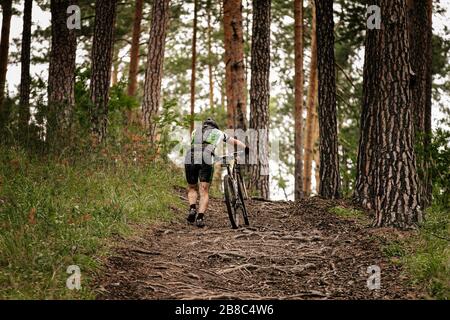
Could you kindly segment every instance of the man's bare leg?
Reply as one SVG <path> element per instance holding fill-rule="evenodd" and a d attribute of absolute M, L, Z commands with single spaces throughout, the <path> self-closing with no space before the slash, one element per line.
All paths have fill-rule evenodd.
<path fill-rule="evenodd" d="M 199 192 L 200 194 L 199 209 L 199 213 L 205 213 L 208 207 L 209 199 L 209 190 L 210 184 L 205 182 L 200 182 Z"/>
<path fill-rule="evenodd" d="M 198 184 L 193 184 L 195 185 L 189 184 L 187 193 L 189 204 L 190 206 L 195 205 L 197 204 L 198 194 L 197 190 L 198 186 Z"/>
<path fill-rule="evenodd" d="M 199 189 L 200 197 L 197 224 L 197 226 L 202 227 L 204 226 L 203 219 L 205 213 L 208 207 L 209 199 L 209 190 L 210 184 L 205 182 L 200 182 Z M 200 219 L 201 221 L 198 220 Z"/>
<path fill-rule="evenodd" d="M 195 222 L 197 212 L 196 209 L 196 205 L 198 197 L 198 193 L 197 191 L 198 185 L 196 184 L 189 184 L 188 187 L 187 194 L 190 207 L 189 212 L 187 219 L 188 222 L 191 223 Z"/>

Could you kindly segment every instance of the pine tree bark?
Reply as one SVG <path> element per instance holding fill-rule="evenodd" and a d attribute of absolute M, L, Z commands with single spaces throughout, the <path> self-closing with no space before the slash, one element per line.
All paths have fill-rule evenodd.
<path fill-rule="evenodd" d="M 432 0 L 408 0 L 409 37 L 411 52 L 410 54 L 412 71 L 414 75 L 412 81 L 412 99 L 414 119 L 415 139 L 415 145 L 421 145 L 423 152 L 421 159 L 418 163 L 418 172 L 420 180 L 421 202 L 422 209 L 431 204 L 432 188 L 430 173 L 430 159 L 429 150 L 430 144 L 432 115 L 431 117 L 432 103 Z"/>
<path fill-rule="evenodd" d="M 357 188 L 355 194 L 358 201 L 374 210 L 376 215 L 374 226 L 392 226 L 400 228 L 407 228 L 422 221 L 422 212 L 420 208 L 419 186 L 413 142 L 414 138 L 414 127 L 413 108 L 411 90 L 411 71 L 406 2 L 402 0 L 372 0 L 372 4 L 380 6 L 382 13 L 382 25 L 380 30 L 367 30 L 366 47 L 366 59 L 364 69 L 364 86 L 363 109 L 361 125 L 361 139 L 359 147 Z"/>
<path fill-rule="evenodd" d="M 320 140 L 320 179 L 319 196 L 330 199 L 340 198 L 340 184 L 337 128 L 336 105 L 336 81 L 335 68 L 334 43 L 333 0 L 316 0 L 316 7 L 317 21 L 321 21 L 317 28 L 318 68 L 319 89 L 318 90 L 319 103 L 318 107 Z"/>
<path fill-rule="evenodd" d="M 20 135 L 23 140 L 27 139 L 28 133 L 28 125 L 30 118 L 30 86 L 31 82 L 30 71 L 31 45 L 32 8 L 33 2 L 32 0 L 25 0 L 24 4 L 23 23 L 22 41 L 21 50 L 21 68 L 20 97 L 19 106 L 20 104 L 19 121 L 19 129 Z"/>
<path fill-rule="evenodd" d="M 227 107 L 227 124 L 228 128 L 233 128 L 246 129 L 246 89 L 244 52 L 243 31 L 242 6 L 242 0 L 223 0 L 224 20 L 225 63 L 226 65 L 226 85 Z"/>
<path fill-rule="evenodd" d="M 74 0 L 52 0 L 50 4 L 51 6 L 51 12 L 52 40 L 49 67 L 48 90 L 48 102 L 49 108 L 47 116 L 47 132 L 46 137 L 50 147 L 60 146 L 65 144 L 66 139 L 70 134 L 72 123 L 72 118 L 75 102 L 75 68 L 77 43 L 75 30 L 67 29 L 67 8 L 72 5 L 77 5 L 78 1 Z"/>
<path fill-rule="evenodd" d="M 148 47 L 148 55 L 145 80 L 142 110 L 143 114 L 143 121 L 146 129 L 150 144 L 152 145 L 157 141 L 156 123 L 154 118 L 159 112 L 161 101 L 161 87 L 163 72 L 163 67 L 165 47 L 166 31 L 169 19 L 169 0 L 162 0 L 153 2 L 151 29 Z"/>
<path fill-rule="evenodd" d="M 6 77 L 8 65 L 9 45 L 10 31 L 12 12 L 12 0 L 4 0 L 1 5 L 2 9 L 2 25 L 0 45 L 0 110 L 1 110 L 4 98 L 5 97 Z"/>
<path fill-rule="evenodd" d="M 295 200 L 299 200 L 303 198 L 303 101 L 304 81 L 303 62 L 304 58 L 303 51 L 304 46 L 303 41 L 304 41 L 303 24 L 303 0 L 294 0 L 295 36 L 295 110 L 294 114 L 295 122 L 295 171 L 294 175 L 295 179 L 294 194 Z"/>
<path fill-rule="evenodd" d="M 311 24 L 311 55 L 308 92 L 307 99 L 307 113 L 305 133 L 304 161 L 303 184 L 303 191 L 305 196 L 311 196 L 311 188 L 312 168 L 314 141 L 314 121 L 316 113 L 317 90 L 318 86 L 317 65 L 317 53 L 316 22 L 316 13 L 314 0 L 311 0 L 312 19 Z"/>
<path fill-rule="evenodd" d="M 116 9 L 116 4 L 117 0 L 97 0 L 95 8 L 95 18 L 94 35 L 92 53 L 92 71 L 90 92 L 90 96 L 92 103 L 90 110 L 91 122 L 91 128 L 93 136 L 98 144 L 105 142 L 107 130 L 108 117 L 109 94 L 111 78 L 111 73 L 114 45 L 114 36 Z"/>
<path fill-rule="evenodd" d="M 382 39 L 379 34 L 380 30 L 375 29 L 373 30 L 367 30 L 365 42 L 365 55 L 363 77 L 363 91 L 362 108 L 360 122 L 360 135 L 355 188 L 354 193 L 354 198 L 357 203 L 368 209 L 374 209 L 374 199 L 376 198 L 375 189 L 375 180 L 376 160 L 375 153 L 377 148 L 376 143 L 377 134 L 376 129 L 376 104 L 378 92 L 378 84 L 381 80 L 381 74 L 379 69 L 382 62 L 382 51 L 378 49 L 382 44 Z M 369 3 L 380 6 L 380 0 Z"/>
<path fill-rule="evenodd" d="M 134 97 L 136 95 L 137 87 L 137 80 L 139 65 L 140 38 L 141 26 L 143 15 L 143 0 L 136 0 L 134 17 L 133 24 L 133 28 L 132 41 L 130 55 L 130 60 L 127 92 L 128 96 Z"/>
<path fill-rule="evenodd" d="M 194 130 L 195 103 L 196 85 L 196 72 L 197 50 L 197 31 L 198 9 L 198 0 L 194 0 L 194 10 L 193 31 L 192 46 L 191 69 L 191 74 L 190 95 L 191 93 L 190 100 L 190 110 L 191 114 L 190 127 L 191 134 Z"/>
<path fill-rule="evenodd" d="M 253 0 L 253 26 L 252 30 L 251 65 L 250 107 L 251 107 L 250 128 L 255 130 L 257 141 L 257 159 L 258 163 L 251 166 L 251 179 L 250 188 L 256 190 L 262 198 L 269 199 L 269 165 L 268 161 L 269 137 L 269 114 L 270 84 L 269 80 L 270 72 L 270 37 L 271 7 L 271 0 Z"/>

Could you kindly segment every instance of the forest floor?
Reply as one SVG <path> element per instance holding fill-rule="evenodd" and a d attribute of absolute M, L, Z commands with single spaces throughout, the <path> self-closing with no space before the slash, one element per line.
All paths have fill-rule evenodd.
<path fill-rule="evenodd" d="M 105 261 L 103 272 L 96 281 L 95 289 L 98 299 L 415 299 L 423 297 L 423 290 L 413 286 L 400 265 L 383 253 L 383 243 L 389 238 L 403 236 L 401 232 L 370 228 L 364 215 L 356 214 L 349 204 L 312 198 L 301 202 L 269 202 L 253 200 L 248 201 L 251 226 L 233 231 L 230 227 L 223 199 L 212 198 L 206 221 L 208 227 L 200 229 L 185 222 L 185 212 L 177 211 L 175 221 L 153 225 L 135 225 L 136 235 L 130 239 L 118 237 L 112 245 L 112 255 Z M 368 290 L 367 283 L 369 276 L 367 268 L 374 265 L 381 267 L 381 290 Z M 181 190 L 176 190 L 181 198 L 185 200 Z"/>

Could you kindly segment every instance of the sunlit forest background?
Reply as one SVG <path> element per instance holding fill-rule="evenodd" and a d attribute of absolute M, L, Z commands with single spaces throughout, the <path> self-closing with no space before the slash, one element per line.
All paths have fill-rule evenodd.
<path fill-rule="evenodd" d="M 374 252 L 394 270 L 408 273 L 412 286 L 409 292 L 450 300 L 450 0 L 222 0 L 2 0 L 0 15 L 2 34 L 0 47 L 0 298 L 96 298 L 93 280 L 111 253 L 110 246 L 119 238 L 129 245 L 127 236 L 144 233 L 168 221 L 187 238 L 177 238 L 181 247 L 192 242 L 192 230 L 186 226 L 186 181 L 180 162 L 183 149 L 189 147 L 192 126 L 212 116 L 222 128 L 268 128 L 271 148 L 279 151 L 270 155 L 270 179 L 260 173 L 261 163 L 245 167 L 244 177 L 248 186 L 251 223 L 262 228 L 257 238 L 277 239 L 277 244 L 254 243 L 271 265 L 251 265 L 264 274 L 279 275 L 282 269 L 286 281 L 270 279 L 271 283 L 291 284 L 290 275 L 301 272 L 296 260 L 312 244 L 315 257 L 323 258 L 325 274 L 335 274 L 333 262 L 340 263 L 343 271 L 341 294 L 354 279 L 350 264 L 360 264 L 357 253 L 365 256 L 363 275 Z M 219 164 L 211 189 L 211 231 L 230 237 L 212 243 L 210 249 L 237 239 L 228 226 Z M 82 266 L 84 287 L 79 292 L 66 290 L 67 265 Z M 373 31 L 367 24 L 367 4 L 382 4 L 381 11 L 395 21 L 381 20 L 382 28 Z M 329 256 L 310 239 L 323 231 L 334 236 L 328 239 Z M 274 253 L 273 249 L 286 244 L 286 239 L 298 239 L 299 256 L 291 249 Z M 66 20 L 79 12 L 80 28 L 69 29 Z M 310 283 L 322 283 L 322 274 L 312 269 Z M 159 232 L 171 246 L 170 237 L 179 234 L 171 230 Z M 257 298 L 267 292 L 255 276 Z M 273 253 L 283 262 L 271 273 Z M 333 247 L 339 247 L 346 261 L 330 254 Z M 402 293 L 403 288 L 391 276 L 390 285 Z M 226 274 L 242 269 L 223 266 Z M 178 253 L 169 245 L 166 252 Z"/>
<path fill-rule="evenodd" d="M 276 199 L 293 199 L 294 186 L 294 120 L 292 115 L 294 102 L 294 20 L 292 5 L 289 1 L 273 0 L 272 7 L 271 37 L 272 41 L 270 120 L 270 140 L 279 143 L 280 159 L 271 160 L 271 198 Z M 341 172 L 345 194 L 350 196 L 355 173 L 363 77 L 365 18 L 366 7 L 363 1 L 335 0 L 337 87 Z M 170 139 L 177 140 L 187 132 L 190 99 L 191 61 L 194 9 L 194 1 L 173 1 L 171 8 L 171 19 L 167 36 L 163 84 L 164 109 L 167 116 L 176 117 L 170 124 Z M 224 13 L 220 1 L 205 1 L 201 1 L 198 10 L 197 70 L 195 109 L 198 120 L 210 115 L 220 120 L 224 127 L 226 112 L 225 73 L 222 18 Z M 148 38 L 151 16 L 151 1 L 144 1 L 137 94 L 135 100 L 126 96 L 128 79 L 133 16 L 135 1 L 120 1 L 116 24 L 112 83 L 111 128 L 120 123 L 121 112 L 125 109 L 140 107 L 144 80 Z M 436 1 L 433 17 L 433 125 L 435 129 L 448 128 L 450 97 L 450 65 L 449 61 L 450 35 L 447 20 L 450 4 L 448 0 Z M 36 1 L 33 8 L 32 75 L 33 82 L 32 101 L 42 103 L 46 102 L 46 90 L 45 83 L 48 76 L 48 60 L 50 45 L 50 13 L 45 2 Z M 94 18 L 93 6 L 81 6 L 82 28 L 77 50 L 77 101 L 84 101 L 89 82 L 91 43 Z M 21 6 L 19 2 L 14 5 L 18 14 L 12 17 L 12 35 L 11 58 L 7 79 L 10 98 L 17 97 L 20 80 Z M 250 54 L 252 23 L 252 1 L 243 0 L 243 22 L 245 46 L 245 66 L 248 89 L 250 85 Z M 305 6 L 305 97 L 309 86 L 310 47 L 311 35 L 311 6 Z M 314 194 L 316 185 L 315 165 L 318 160 L 317 135 L 314 139 L 314 159 L 312 163 L 312 190 Z M 210 81 L 212 81 L 212 94 L 210 94 Z M 172 158 L 177 158 L 176 154 L 172 154 Z"/>

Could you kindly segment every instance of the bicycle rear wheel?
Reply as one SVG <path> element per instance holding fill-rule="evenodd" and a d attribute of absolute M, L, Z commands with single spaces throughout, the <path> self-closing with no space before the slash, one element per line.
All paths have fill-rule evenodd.
<path fill-rule="evenodd" d="M 251 225 L 249 223 L 248 214 L 247 207 L 246 209 L 245 202 L 244 191 L 245 185 L 243 181 L 243 179 L 240 173 L 238 173 L 237 176 L 238 194 L 241 204 L 240 206 L 244 220 L 245 225 L 247 226 Z"/>
<path fill-rule="evenodd" d="M 232 178 L 228 175 L 227 174 L 224 178 L 224 188 L 225 200 L 227 208 L 229 218 L 233 229 L 237 229 L 239 225 L 239 221 L 237 213 L 236 207 L 237 196 L 235 191 L 234 182 Z"/>

